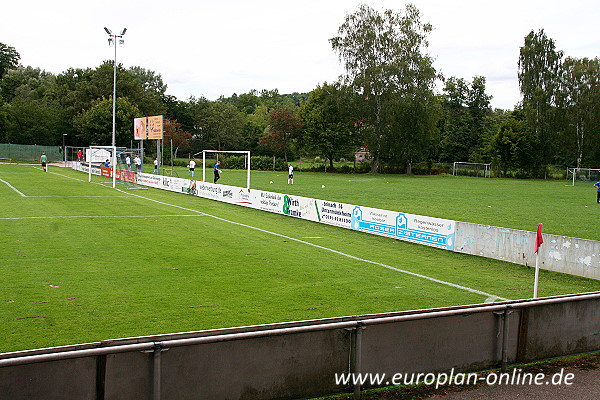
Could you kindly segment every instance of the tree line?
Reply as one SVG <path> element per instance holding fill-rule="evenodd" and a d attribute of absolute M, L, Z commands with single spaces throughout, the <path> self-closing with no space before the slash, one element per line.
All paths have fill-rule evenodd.
<path fill-rule="evenodd" d="M 330 43 L 344 67 L 344 74 L 335 82 L 324 82 L 308 93 L 280 94 L 277 89 L 253 91 L 211 101 L 201 96 L 181 100 L 169 95 L 160 74 L 138 66 L 127 68 L 117 64 L 116 141 L 118 146 L 132 146 L 133 118 L 154 115 L 165 115 L 165 144 L 177 155 L 186 156 L 206 149 L 229 150 L 250 150 L 253 154 L 280 157 L 286 161 L 302 157 L 323 157 L 332 167 L 334 161 L 353 158 L 358 148 L 369 152 L 370 172 L 413 172 L 418 164 L 420 170 L 432 170 L 435 164 L 457 161 L 492 163 L 500 167 L 503 174 L 544 177 L 549 166 L 566 167 L 600 167 L 599 90 L 600 67 L 598 59 L 565 57 L 543 30 L 531 31 L 524 39 L 517 62 L 522 101 L 512 110 L 491 109 L 485 76 L 476 76 L 470 79 L 442 76 L 435 68 L 434 61 L 427 51 L 431 25 L 424 22 L 418 9 L 409 3 L 402 11 L 387 10 L 379 11 L 365 5 L 348 14 Z M 14 47 L 0 43 L 0 143 L 62 145 L 63 136 L 68 146 L 110 145 L 112 128 L 113 61 L 106 61 L 96 68 L 73 68 L 55 75 L 36 67 L 19 65 L 20 55 Z"/>

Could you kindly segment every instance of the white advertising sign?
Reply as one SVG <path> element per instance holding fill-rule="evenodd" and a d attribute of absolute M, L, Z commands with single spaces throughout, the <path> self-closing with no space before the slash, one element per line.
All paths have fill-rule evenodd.
<path fill-rule="evenodd" d="M 453 250 L 454 246 L 454 236 L 455 222 L 450 220 L 422 216 L 398 212 L 383 210 L 360 206 L 355 206 L 352 211 L 351 226 L 352 229 L 390 237 L 394 238 L 446 249 Z"/>

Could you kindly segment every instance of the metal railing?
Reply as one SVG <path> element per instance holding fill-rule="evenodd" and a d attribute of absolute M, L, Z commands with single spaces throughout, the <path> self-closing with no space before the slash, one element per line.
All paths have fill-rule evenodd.
<path fill-rule="evenodd" d="M 64 393 L 73 393 L 71 398 L 224 399 L 245 398 L 254 399 L 303 398 L 353 390 L 357 398 L 362 388 L 360 384 L 337 386 L 333 375 L 340 373 L 443 371 L 453 368 L 466 372 L 555 357 L 600 350 L 600 292 L 538 299 L 424 310 L 336 318 L 123 339 L 82 345 L 0 354 L 0 399 L 64 399 Z"/>

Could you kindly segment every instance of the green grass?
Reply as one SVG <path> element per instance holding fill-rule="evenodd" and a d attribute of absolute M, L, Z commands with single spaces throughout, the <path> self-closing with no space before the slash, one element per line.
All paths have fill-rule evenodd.
<path fill-rule="evenodd" d="M 477 303 L 485 301 L 485 297 L 363 262 L 290 239 L 295 238 L 331 249 L 511 299 L 531 297 L 533 273 L 530 268 L 451 252 L 160 190 L 115 190 L 106 186 L 88 183 L 86 175 L 67 169 L 51 168 L 48 174 L 33 166 L 0 165 L 0 177 L 28 197 L 23 197 L 0 181 L 0 274 L 1 352 L 95 341 L 114 338 L 316 318 Z M 483 193 L 511 190 L 512 196 L 526 196 L 529 191 L 514 188 L 528 182 L 539 190 L 546 185 L 553 187 L 543 192 L 557 202 L 556 192 L 574 193 L 581 188 L 566 188 L 553 182 L 490 180 L 446 177 L 364 176 L 297 173 L 295 186 L 287 186 L 285 173 L 253 172 L 253 187 L 434 216 L 464 220 L 489 217 L 503 227 L 500 199 L 491 210 L 485 205 L 472 212 L 464 203 L 479 204 Z M 598 281 L 541 271 L 540 296 L 600 290 Z M 246 177 L 242 171 L 224 171 L 223 183 L 244 186 Z M 588 204 L 586 223 L 596 215 L 591 190 L 584 190 Z M 441 193 L 456 199 L 462 187 L 471 191 L 453 207 Z M 211 217 L 206 214 L 288 236 L 277 236 Z M 572 208 L 572 197 L 566 197 L 552 207 Z"/>
<path fill-rule="evenodd" d="M 373 207 L 427 216 L 531 231 L 535 231 L 539 223 L 544 223 L 544 233 L 600 240 L 600 230 L 592 221 L 599 214 L 600 205 L 596 203 L 596 190 L 591 183 L 577 182 L 576 186 L 565 186 L 565 180 L 528 180 L 495 178 L 491 179 L 442 175 L 423 176 L 403 175 L 344 174 L 331 174 L 308 172 L 296 172 L 294 185 L 287 185 L 287 172 L 252 171 L 251 184 L 253 188 Z M 245 186 L 245 171 L 225 170 L 219 183 Z"/>

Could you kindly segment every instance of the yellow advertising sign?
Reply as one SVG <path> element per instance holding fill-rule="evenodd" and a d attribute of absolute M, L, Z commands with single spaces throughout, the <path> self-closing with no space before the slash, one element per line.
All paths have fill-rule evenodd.
<path fill-rule="evenodd" d="M 148 139 L 163 139 L 163 115 L 153 116 L 147 117 Z"/>
<path fill-rule="evenodd" d="M 134 120 L 134 140 L 163 139 L 163 115 L 155 116 L 136 118 Z"/>

